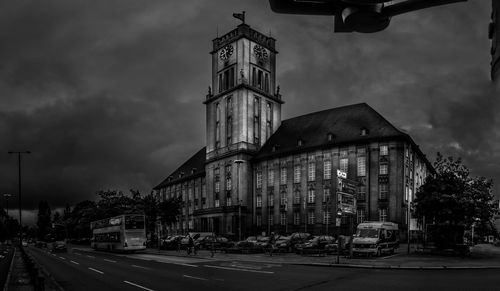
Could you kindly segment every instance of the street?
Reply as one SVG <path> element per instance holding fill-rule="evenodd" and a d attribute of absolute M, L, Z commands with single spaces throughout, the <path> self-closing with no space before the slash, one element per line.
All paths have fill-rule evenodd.
<path fill-rule="evenodd" d="M 176 257 L 148 254 L 115 254 L 71 249 L 66 253 L 52 254 L 46 250 L 30 247 L 29 250 L 38 262 L 42 264 L 65 290 L 335 290 L 452 290 L 460 289 L 469 290 L 492 290 L 498 287 L 500 280 L 497 275 L 498 270 L 471 269 L 467 270 L 394 270 L 320 267 L 256 262 L 207 260 L 194 257 Z"/>

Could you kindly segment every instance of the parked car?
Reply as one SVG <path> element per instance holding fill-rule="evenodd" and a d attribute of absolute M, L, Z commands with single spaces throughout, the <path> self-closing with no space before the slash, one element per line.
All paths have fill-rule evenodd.
<path fill-rule="evenodd" d="M 224 250 L 228 253 L 258 253 L 262 252 L 262 247 L 257 245 L 257 243 L 252 241 L 242 240 L 244 241 L 239 241 L 233 244 Z"/>
<path fill-rule="evenodd" d="M 291 236 L 281 236 L 277 238 L 276 243 L 276 248 L 277 248 L 283 251 L 290 252 L 291 252 L 293 248 Z"/>
<path fill-rule="evenodd" d="M 200 237 L 195 241 L 195 245 L 196 245 L 201 249 L 210 249 L 213 247 L 216 249 L 225 249 L 233 245 L 234 243 L 232 242 L 227 238 L 223 236 L 202 236 L 204 237 Z"/>
<path fill-rule="evenodd" d="M 178 245 L 180 242 L 180 240 L 185 236 L 179 235 L 172 235 L 162 240 L 161 249 L 173 250 L 177 249 Z"/>
<path fill-rule="evenodd" d="M 65 241 L 63 240 L 58 240 L 52 243 L 52 252 L 67 252 L 67 246 Z"/>
<path fill-rule="evenodd" d="M 296 252 L 300 253 L 304 253 L 308 250 L 324 250 L 326 245 L 335 243 L 335 239 L 333 236 L 321 235 L 320 236 L 316 236 L 304 243 L 296 245 Z"/>

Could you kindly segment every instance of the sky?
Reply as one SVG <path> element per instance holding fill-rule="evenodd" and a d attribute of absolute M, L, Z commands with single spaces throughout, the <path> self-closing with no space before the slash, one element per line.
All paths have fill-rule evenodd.
<path fill-rule="evenodd" d="M 127 194 L 131 188 L 146 194 L 205 144 L 205 109 L 202 103 L 211 82 L 211 40 L 233 29 L 240 23 L 231 13 L 246 11 L 246 24 L 277 39 L 277 80 L 285 103 L 282 108 L 283 119 L 344 105 L 366 102 L 396 126 L 408 132 L 432 162 L 439 151 L 446 156 L 461 157 L 473 176 L 485 176 L 500 184 L 500 88 L 490 81 L 490 41 L 487 35 L 491 9 L 491 1 L 475 0 L 431 8 L 394 17 L 386 31 L 372 34 L 333 33 L 333 21 L 331 16 L 282 15 L 272 12 L 266 0 L 223 0 L 147 1 L 115 0 L 87 1 L 0 1 L 0 192 L 11 193 L 10 209 L 17 208 L 18 158 L 6 152 L 30 150 L 31 154 L 22 156 L 22 190 L 23 208 L 32 221 L 39 201 L 47 199 L 53 209 L 88 199 L 94 200 L 98 190 L 117 189 Z M 495 185 L 495 194 L 500 197 L 500 187 Z"/>

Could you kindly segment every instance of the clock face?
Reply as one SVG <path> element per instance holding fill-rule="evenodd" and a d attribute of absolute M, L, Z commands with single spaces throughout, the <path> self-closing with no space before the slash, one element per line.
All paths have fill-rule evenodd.
<path fill-rule="evenodd" d="M 233 54 L 233 50 L 234 50 L 232 45 L 226 45 L 225 47 L 220 50 L 219 55 L 220 59 L 224 61 L 228 60 L 231 55 Z"/>
<path fill-rule="evenodd" d="M 255 45 L 253 50 L 255 55 L 259 60 L 263 61 L 267 59 L 268 58 L 268 54 L 266 49 L 259 45 Z"/>

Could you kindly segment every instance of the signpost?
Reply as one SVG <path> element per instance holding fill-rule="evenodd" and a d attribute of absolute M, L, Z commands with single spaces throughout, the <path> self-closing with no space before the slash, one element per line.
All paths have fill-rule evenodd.
<path fill-rule="evenodd" d="M 341 170 L 337 170 L 337 210 L 340 215 L 346 214 L 350 215 L 349 233 L 351 242 L 349 252 L 350 257 L 352 253 L 353 225 L 353 220 L 357 210 L 356 202 L 357 182 L 347 179 L 347 173 Z M 338 219 L 336 225 L 340 226 L 340 219 Z M 339 238 L 340 236 L 340 228 L 339 229 Z"/>

